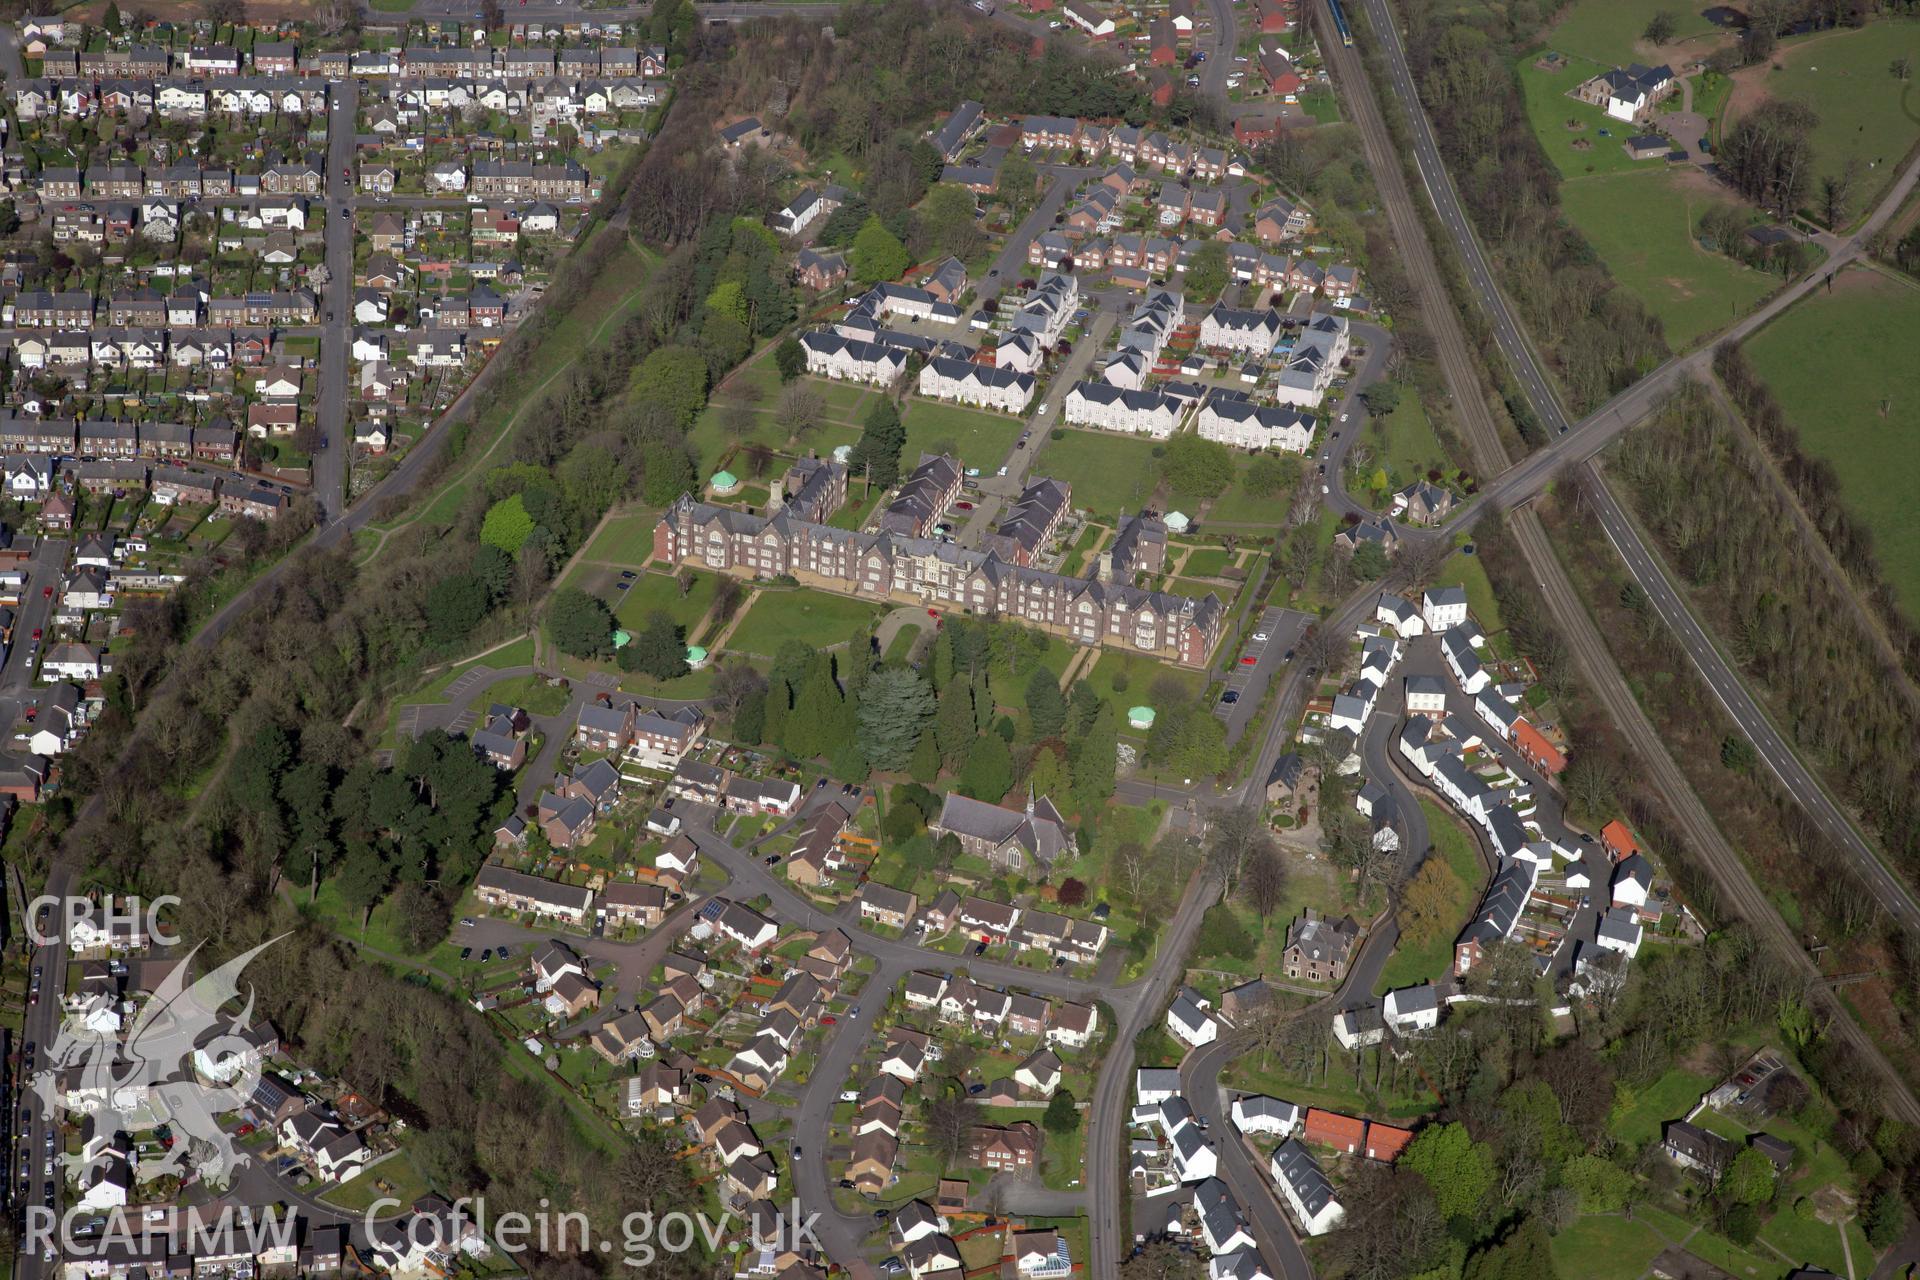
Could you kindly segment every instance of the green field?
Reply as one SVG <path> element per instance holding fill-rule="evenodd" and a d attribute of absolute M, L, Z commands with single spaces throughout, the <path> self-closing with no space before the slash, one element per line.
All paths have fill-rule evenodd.
<path fill-rule="evenodd" d="M 1581 1218 L 1551 1240 L 1551 1252 L 1560 1275 L 1588 1280 L 1637 1280 L 1666 1245 L 1666 1241 L 1651 1227 L 1644 1222 L 1613 1215 L 1589 1215 Z"/>
<path fill-rule="evenodd" d="M 759 591 L 725 647 L 729 650 L 771 656 L 777 653 L 782 643 L 796 639 L 818 649 L 847 643 L 861 624 L 871 621 L 877 612 L 873 605 L 852 598 L 802 589 L 771 589 Z"/>
<path fill-rule="evenodd" d="M 1033 474 L 1050 476 L 1072 484 L 1074 506 L 1108 517 L 1135 511 L 1146 505 L 1158 482 L 1158 460 L 1153 453 L 1154 445 L 1146 440 L 1060 427 L 1048 441 Z"/>
<path fill-rule="evenodd" d="M 1636 49 L 1648 22 L 1657 12 L 1666 11 L 1675 18 L 1677 41 L 1713 33 L 1713 25 L 1702 16 L 1700 7 L 1674 4 L 1671 0 L 1578 0 L 1546 37 L 1546 46 L 1569 55 L 1605 64 L 1604 69 L 1634 61 L 1643 51 Z"/>
<path fill-rule="evenodd" d="M 324 1194 L 321 1198 L 325 1203 L 350 1212 L 363 1213 L 378 1199 L 389 1196 L 407 1205 L 430 1193 L 432 1189 L 406 1150 L 402 1149 L 369 1168 L 353 1179 Z"/>
<path fill-rule="evenodd" d="M 621 626 L 630 630 L 640 627 L 656 612 L 664 612 L 685 629 L 690 638 L 697 623 L 704 617 L 712 603 L 717 585 L 717 576 L 712 574 L 694 574 L 692 588 L 683 597 L 675 577 L 659 573 L 641 573 L 626 593 L 615 593 L 615 617 Z"/>
<path fill-rule="evenodd" d="M 1443 567 L 1435 579 L 1435 586 L 1462 586 L 1467 593 L 1469 609 L 1486 633 L 1492 635 L 1504 628 L 1504 621 L 1497 606 L 1490 581 L 1480 557 L 1456 553 Z"/>
<path fill-rule="evenodd" d="M 1871 207 L 1872 197 L 1892 178 L 1895 168 L 1920 136 L 1920 89 L 1911 81 L 1903 84 L 1890 73 L 1890 64 L 1902 55 L 1920 61 L 1920 20 L 1886 18 L 1857 29 L 1829 31 L 1783 46 L 1769 64 L 1738 75 L 1744 85 L 1754 76 L 1770 97 L 1807 102 L 1819 118 L 1811 138 L 1816 174 L 1809 191 L 1818 193 L 1820 178 L 1840 173 L 1850 158 L 1859 162 L 1859 185 L 1852 212 L 1856 218 Z"/>
<path fill-rule="evenodd" d="M 1634 295 L 1663 323 L 1668 344 L 1678 351 L 1728 324 L 1773 290 L 1776 278 L 1699 247 L 1693 232 L 1708 201 L 1731 203 L 1691 185 L 1692 178 L 1663 170 L 1581 178 L 1561 185 L 1561 205 L 1567 217 L 1587 238 L 1618 284 Z"/>
<path fill-rule="evenodd" d="M 811 449 L 825 454 L 838 445 L 853 443 L 860 435 L 859 421 L 868 403 L 882 393 L 863 385 L 805 376 L 799 382 L 818 394 L 826 406 L 820 426 L 797 439 L 778 411 L 782 389 L 775 366 L 763 353 L 734 373 L 716 392 L 689 432 L 703 480 L 712 474 L 731 445 L 761 444 L 777 451 L 799 454 Z M 732 411 L 743 407 L 750 416 L 742 429 L 735 431 Z"/>
<path fill-rule="evenodd" d="M 1025 423 L 1022 419 L 919 398 L 910 401 L 902 418 L 908 434 L 903 452 L 903 466 L 911 468 L 923 453 L 945 453 L 959 457 L 964 467 L 977 469 L 989 476 L 1005 461 Z"/>
<path fill-rule="evenodd" d="M 1661 1137 L 1666 1122 L 1683 1118 L 1713 1081 L 1706 1075 L 1676 1067 L 1670 1069 L 1652 1084 L 1636 1091 L 1620 1090 L 1608 1127 L 1615 1137 L 1628 1146 L 1637 1148 Z"/>
<path fill-rule="evenodd" d="M 1248 490 L 1245 483 L 1246 473 L 1255 459 L 1240 455 L 1236 460 L 1236 480 L 1209 508 L 1206 515 L 1206 524 L 1278 526 L 1285 518 L 1290 502 L 1291 492 L 1284 491 L 1276 495 L 1257 495 Z M 1198 504 L 1197 500 L 1176 493 L 1170 500 L 1176 508 L 1192 512 Z"/>
<path fill-rule="evenodd" d="M 1424 798 L 1421 802 L 1431 842 L 1451 872 L 1452 903 L 1448 918 L 1464 924 L 1482 892 L 1486 877 L 1473 839 L 1446 809 Z M 1381 972 L 1374 994 L 1383 994 L 1389 990 L 1443 977 L 1451 970 L 1457 926 L 1447 925 L 1432 938 L 1417 944 L 1403 937 Z"/>
<path fill-rule="evenodd" d="M 1126 712 L 1135 705 L 1156 705 L 1153 689 L 1156 684 L 1162 684 L 1169 693 L 1177 686 L 1179 699 L 1199 698 L 1208 682 L 1205 673 L 1163 663 L 1139 654 L 1105 649 L 1095 663 L 1088 677 L 1095 692 L 1104 700 L 1112 704 L 1120 715 L 1124 732 Z M 1124 689 L 1115 690 L 1115 676 L 1123 677 Z M 1163 712 L 1168 708 L 1163 703 L 1156 708 Z"/>
<path fill-rule="evenodd" d="M 651 508 L 626 511 L 611 516 L 585 549 L 583 559 L 636 568 L 651 555 L 653 532 L 660 514 Z"/>
<path fill-rule="evenodd" d="M 1746 343 L 1747 354 L 1778 397 L 1806 452 L 1826 460 L 1835 470 L 1848 508 L 1871 529 L 1881 569 L 1908 615 L 1920 614 L 1920 521 L 1913 518 L 1912 492 L 1920 482 L 1920 457 L 1905 436 L 1920 403 L 1920 366 L 1910 358 L 1913 334 L 1920 332 L 1920 289 L 1863 270 L 1849 270 L 1832 291 L 1812 294 Z M 1807 360 L 1808 351 L 1822 352 L 1820 360 Z"/>
<path fill-rule="evenodd" d="M 1450 464 L 1445 450 L 1418 396 L 1409 389 L 1403 392 L 1394 412 L 1379 420 L 1380 453 L 1375 464 L 1387 470 L 1390 483 L 1399 488 L 1426 475 L 1429 470 L 1446 470 Z"/>

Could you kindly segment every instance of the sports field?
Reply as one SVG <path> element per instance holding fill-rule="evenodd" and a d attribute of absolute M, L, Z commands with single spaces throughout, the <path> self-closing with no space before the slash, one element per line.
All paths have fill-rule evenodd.
<path fill-rule="evenodd" d="M 1746 352 L 1779 399 L 1807 452 L 1829 462 L 1839 477 L 1843 499 L 1872 532 L 1878 560 L 1904 611 L 1920 616 L 1920 520 L 1914 519 L 1912 494 L 1920 483 L 1920 454 L 1912 446 L 1912 429 L 1920 417 L 1920 366 L 1912 358 L 1913 336 L 1920 331 L 1920 289 L 1868 271 L 1853 268 L 1840 277 L 1832 291 L 1815 292 L 1747 342 Z"/>

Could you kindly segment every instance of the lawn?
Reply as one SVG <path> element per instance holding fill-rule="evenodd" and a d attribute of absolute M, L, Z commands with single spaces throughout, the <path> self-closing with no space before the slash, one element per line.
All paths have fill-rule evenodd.
<path fill-rule="evenodd" d="M 1802 1265 L 1823 1267 L 1837 1276 L 1847 1274 L 1840 1227 L 1814 1218 L 1801 1218 L 1794 1209 L 1789 1196 L 1762 1229 L 1759 1239 L 1763 1245 L 1770 1245 Z M 1871 1251 L 1860 1252 L 1863 1240 L 1855 1239 L 1856 1259 L 1864 1260 L 1871 1257 Z"/>
<path fill-rule="evenodd" d="M 621 626 L 630 630 L 640 627 L 656 612 L 664 612 L 691 635 L 712 604 L 718 582 L 717 575 L 694 573 L 692 588 L 683 597 L 675 577 L 666 574 L 642 572 L 634 581 L 634 585 L 625 593 L 616 593 L 616 618 Z"/>
<path fill-rule="evenodd" d="M 1238 457 L 1236 461 L 1237 473 L 1233 484 L 1213 502 L 1206 515 L 1206 524 L 1256 525 L 1277 526 L 1284 520 L 1289 504 L 1289 492 L 1285 491 L 1272 495 L 1257 495 L 1247 488 L 1245 482 L 1246 475 L 1254 460 L 1250 457 Z M 1175 494 L 1171 501 L 1178 508 L 1191 512 L 1198 502 L 1186 496 Z"/>
<path fill-rule="evenodd" d="M 1431 840 L 1451 873 L 1450 907 L 1445 919 L 1464 923 L 1482 891 L 1485 874 L 1473 839 L 1445 808 L 1425 799 L 1421 801 Z M 1450 970 L 1453 958 L 1453 941 L 1459 930 L 1450 923 L 1431 938 L 1416 943 L 1403 935 L 1376 982 L 1375 995 L 1389 990 L 1441 978 Z"/>
<path fill-rule="evenodd" d="M 1235 556 L 1223 548 L 1203 547 L 1194 550 L 1189 554 L 1180 571 L 1183 576 L 1194 577 L 1218 577 L 1232 564 Z"/>
<path fill-rule="evenodd" d="M 349 1181 L 320 1196 L 323 1202 L 353 1213 L 365 1213 L 379 1197 L 388 1196 L 407 1205 L 430 1193 L 432 1189 L 403 1148 Z"/>
<path fill-rule="evenodd" d="M 871 621 L 878 613 L 873 605 L 852 598 L 808 590 L 761 589 L 756 594 L 725 647 L 729 651 L 773 656 L 784 642 L 797 639 L 815 649 L 847 643 L 862 624 Z"/>
<path fill-rule="evenodd" d="M 1387 469 L 1390 482 L 1399 487 L 1425 476 L 1430 470 L 1446 470 L 1450 464 L 1445 450 L 1417 394 L 1405 390 L 1393 412 L 1370 426 L 1370 431 L 1377 432 L 1378 448 L 1376 464 Z"/>
<path fill-rule="evenodd" d="M 1626 1219 L 1617 1215 L 1587 1215 L 1551 1240 L 1552 1255 L 1560 1275 L 1580 1277 L 1584 1280 L 1637 1280 L 1667 1243 L 1653 1228 L 1642 1221 Z"/>
<path fill-rule="evenodd" d="M 1698 1101 L 1701 1095 L 1713 1083 L 1709 1076 L 1673 1066 L 1652 1084 L 1637 1092 L 1619 1087 L 1608 1127 L 1615 1137 L 1628 1146 L 1638 1148 L 1661 1137 L 1666 1122 L 1682 1118 Z"/>
<path fill-rule="evenodd" d="M 609 518 L 586 548 L 584 559 L 601 561 L 625 567 L 638 567 L 652 554 L 653 532 L 659 520 L 659 512 L 645 508 L 622 512 Z"/>
<path fill-rule="evenodd" d="M 1704 187 L 1705 177 L 1663 170 L 1582 178 L 1561 185 L 1561 205 L 1566 216 L 1587 238 L 1618 284 L 1634 295 L 1663 323 L 1668 344 L 1678 351 L 1725 325 L 1759 301 L 1779 283 L 1776 278 L 1699 247 L 1693 231 L 1708 202 L 1731 203 Z"/>
<path fill-rule="evenodd" d="M 1146 505 L 1158 482 L 1158 460 L 1153 453 L 1154 446 L 1150 441 L 1058 427 L 1047 442 L 1033 473 L 1050 476 L 1072 484 L 1074 506 L 1108 517 L 1134 512 Z"/>
<path fill-rule="evenodd" d="M 1565 179 L 1662 168 L 1666 162 L 1662 159 L 1634 160 L 1625 152 L 1624 141 L 1642 130 L 1607 115 L 1603 108 L 1568 96 L 1579 84 L 1612 67 L 1571 55 L 1555 70 L 1538 65 L 1543 50 L 1537 48 L 1517 58 L 1514 65 L 1525 99 L 1529 122 L 1542 148 Z"/>
<path fill-rule="evenodd" d="M 1567 9 L 1564 16 L 1546 37 L 1547 47 L 1610 67 L 1634 61 L 1640 51 L 1636 47 L 1650 19 L 1662 10 L 1674 16 L 1677 40 L 1711 33 L 1716 29 L 1702 16 L 1701 7 L 1672 4 L 1672 0 L 1581 0 Z"/>
<path fill-rule="evenodd" d="M 1504 629 L 1504 621 L 1497 606 L 1491 585 L 1480 557 L 1456 552 L 1443 567 L 1436 579 L 1436 585 L 1465 587 L 1471 614 L 1489 635 Z"/>
<path fill-rule="evenodd" d="M 1687 1252 L 1742 1280 L 1781 1280 L 1791 1268 L 1757 1247 L 1752 1251 L 1743 1249 L 1720 1236 L 1683 1218 L 1652 1206 L 1642 1206 L 1636 1209 L 1636 1215 L 1677 1242 L 1685 1237 Z"/>
<path fill-rule="evenodd" d="M 1166 702 L 1200 698 L 1207 683 L 1207 673 L 1178 667 L 1135 653 L 1108 649 L 1101 652 L 1088 678 L 1094 691 L 1103 699 L 1112 704 L 1121 717 L 1124 729 L 1126 712 L 1133 706 L 1161 704 L 1159 710 L 1166 710 Z M 1156 699 L 1153 692 L 1156 685 L 1162 685 L 1170 695 L 1168 699 Z M 1115 689 L 1115 677 L 1123 677 L 1124 689 Z"/>
<path fill-rule="evenodd" d="M 778 408 L 782 389 L 777 370 L 762 348 L 761 354 L 733 374 L 715 394 L 688 434 L 696 453 L 703 480 L 711 474 L 731 445 L 760 444 L 787 454 L 801 454 L 810 449 L 826 454 L 839 444 L 852 444 L 860 435 L 859 421 L 866 404 L 879 392 L 863 385 L 805 376 L 799 382 L 816 393 L 825 405 L 821 426 L 797 439 Z M 744 407 L 751 416 L 743 431 L 729 422 L 731 409 Z"/>
<path fill-rule="evenodd" d="M 317 895 L 308 905 L 303 890 L 293 889 L 292 896 L 296 906 L 304 906 L 317 919 L 344 938 L 365 944 L 378 950 L 399 955 L 413 954 L 413 948 L 404 941 L 400 932 L 400 923 L 392 894 L 375 906 L 363 929 L 361 912 L 347 905 L 340 892 L 336 878 L 320 881 Z"/>
<path fill-rule="evenodd" d="M 1780 401 L 1806 452 L 1828 461 L 1839 478 L 1841 495 L 1854 515 L 1871 529 L 1881 569 L 1908 615 L 1920 614 L 1920 521 L 1913 520 L 1911 495 L 1920 481 L 1920 454 L 1911 449 L 1900 424 L 1913 422 L 1914 405 L 1920 404 L 1920 365 L 1910 358 L 1912 334 L 1920 331 L 1920 290 L 1868 271 L 1849 270 L 1832 290 L 1813 293 L 1746 343 L 1747 352 Z M 1803 354 L 1813 349 L 1826 353 L 1820 361 L 1808 362 Z M 1895 406 L 1892 417 L 1882 415 L 1882 404 Z"/>
<path fill-rule="evenodd" d="M 1831 31 L 1784 45 L 1768 64 L 1736 75 L 1743 91 L 1756 82 L 1770 97 L 1807 102 L 1819 118 L 1811 136 L 1815 173 L 1808 191 L 1817 194 L 1822 178 L 1841 173 L 1849 159 L 1858 161 L 1860 179 L 1852 210 L 1854 217 L 1865 213 L 1902 158 L 1920 136 L 1920 111 L 1916 111 L 1913 86 L 1897 80 L 1889 71 L 1891 61 L 1903 56 L 1920 61 L 1920 21 L 1883 19 L 1860 28 Z M 1737 92 L 1744 104 L 1749 93 Z"/>
<path fill-rule="evenodd" d="M 921 633 L 922 628 L 916 623 L 901 626 L 889 643 L 883 657 L 884 662 L 906 661 Z"/>
<path fill-rule="evenodd" d="M 944 453 L 959 457 L 964 467 L 978 469 L 988 476 L 1004 463 L 1025 423 L 1021 419 L 1001 414 L 975 410 L 931 400 L 911 399 L 902 418 L 907 432 L 902 461 L 910 468 L 923 453 Z"/>

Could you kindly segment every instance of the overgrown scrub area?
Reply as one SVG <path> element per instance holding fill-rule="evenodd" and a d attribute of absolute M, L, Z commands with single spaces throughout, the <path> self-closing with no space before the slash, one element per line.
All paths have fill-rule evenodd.
<path fill-rule="evenodd" d="M 1839 476 L 1830 461 L 1806 453 L 1797 430 L 1771 388 L 1738 345 L 1723 342 L 1715 351 L 1714 369 L 1726 391 L 1779 470 L 1839 564 L 1845 568 L 1859 594 L 1872 606 L 1908 672 L 1920 677 L 1920 633 L 1904 613 L 1876 553 L 1873 532 L 1848 510 Z"/>
<path fill-rule="evenodd" d="M 1702 390 L 1689 390 L 1667 403 L 1656 425 L 1629 434 L 1615 464 L 1642 518 L 1658 537 L 1746 671 L 1768 689 L 1794 742 L 1832 775 L 1836 791 L 1857 808 L 1878 832 L 1901 873 L 1920 880 L 1920 732 L 1899 700 L 1887 694 L 1888 674 L 1871 639 L 1848 609 L 1844 594 L 1800 541 L 1794 527 L 1770 511 L 1764 465 Z"/>
<path fill-rule="evenodd" d="M 1410 5 L 1404 10 L 1408 57 L 1445 160 L 1469 212 L 1504 273 L 1508 291 L 1532 335 L 1559 372 L 1577 416 L 1631 384 L 1669 354 L 1660 322 L 1637 300 L 1617 286 L 1584 238 L 1561 214 L 1558 175 L 1529 127 L 1522 92 L 1510 64 L 1542 29 L 1542 10 L 1534 5 L 1513 5 L 1502 10 L 1444 11 L 1438 6 Z"/>

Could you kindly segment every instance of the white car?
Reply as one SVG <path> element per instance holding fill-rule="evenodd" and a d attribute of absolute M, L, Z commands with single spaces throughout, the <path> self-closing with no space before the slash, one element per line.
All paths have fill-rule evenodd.
<path fill-rule="evenodd" d="M 1349 418 L 1349 413 L 1344 412 L 1339 415 L 1339 422 L 1345 424 Z"/>
<path fill-rule="evenodd" d="M 1324 483 L 1321 488 L 1322 495 L 1330 494 L 1330 486 Z"/>
<path fill-rule="evenodd" d="M 1000 477 L 1004 477 L 1008 475 L 1009 469 L 1007 466 L 1003 465 L 997 469 L 996 475 Z"/>
<path fill-rule="evenodd" d="M 1062 28 L 1064 24 L 1059 20 L 1053 20 L 1048 23 L 1048 28 L 1051 30 L 1058 30 Z"/>
<path fill-rule="evenodd" d="M 1252 639 L 1256 642 L 1265 643 L 1269 637 L 1267 632 L 1261 631 L 1253 634 Z"/>
<path fill-rule="evenodd" d="M 1036 410 L 1036 416 L 1044 416 L 1049 412 L 1050 408 L 1048 404 L 1043 402 Z"/>

